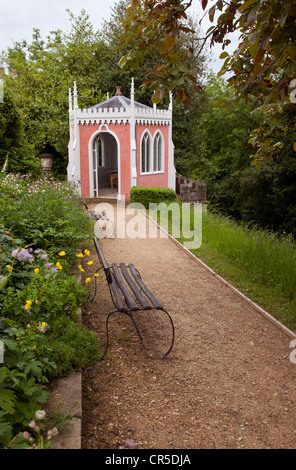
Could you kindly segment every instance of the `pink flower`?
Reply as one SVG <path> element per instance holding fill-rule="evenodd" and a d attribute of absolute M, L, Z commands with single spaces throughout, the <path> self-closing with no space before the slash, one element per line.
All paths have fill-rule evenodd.
<path fill-rule="evenodd" d="M 134 444 L 133 440 L 129 439 L 126 439 L 125 444 L 127 448 L 131 448 L 135 445 Z"/>

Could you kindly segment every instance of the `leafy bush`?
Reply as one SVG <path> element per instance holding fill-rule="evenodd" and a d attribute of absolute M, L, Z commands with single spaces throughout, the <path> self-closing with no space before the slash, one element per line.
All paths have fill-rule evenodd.
<path fill-rule="evenodd" d="M 141 187 L 132 187 L 130 195 L 130 202 L 131 204 L 135 203 L 139 203 L 143 205 L 147 209 L 149 208 L 149 204 L 157 204 L 163 202 L 176 202 L 176 193 L 172 189 L 168 188 Z"/>
<path fill-rule="evenodd" d="M 8 175 L 0 185 L 0 192 L 8 192 L 9 198 L 2 198 L 0 202 L 0 211 L 2 215 L 3 224 L 7 227 L 13 227 L 13 231 L 14 235 L 25 239 L 26 243 L 32 245 L 37 248 L 46 249 L 53 248 L 56 252 L 60 251 L 63 247 L 73 248 L 80 242 L 88 238 L 88 229 L 91 223 L 82 210 L 79 197 L 75 194 L 74 189 L 66 184 L 48 179 L 40 179 L 33 182 L 25 175 Z"/>
<path fill-rule="evenodd" d="M 19 325 L 15 321 L 2 320 L 0 328 L 1 340 L 4 345 L 4 353 L 5 363 L 0 369 L 0 448 L 9 448 L 28 447 L 28 443 L 22 437 L 21 431 L 27 428 L 30 421 L 36 412 L 46 401 L 49 395 L 42 383 L 47 381 L 46 374 L 50 371 L 54 371 L 55 365 L 48 359 L 49 351 L 48 346 L 44 343 L 41 332 L 36 328 L 25 328 Z"/>
<path fill-rule="evenodd" d="M 88 297 L 85 286 L 79 284 L 71 274 L 73 261 L 77 260 L 75 250 L 79 242 L 89 240 L 91 223 L 77 195 L 72 187 L 47 179 L 40 179 L 33 182 L 27 175 L 6 175 L 0 182 L 0 300 L 0 347 L 4 345 L 4 363 L 0 365 L 0 448 L 45 447 L 39 426 L 35 422 L 36 416 L 44 415 L 41 409 L 49 394 L 43 384 L 54 378 L 72 372 L 75 368 L 94 364 L 99 359 L 100 355 L 96 336 L 78 323 L 77 309 L 83 306 Z M 84 256 L 89 256 L 89 251 L 85 250 Z"/>
<path fill-rule="evenodd" d="M 4 90 L 4 99 L 2 103 L 0 101 L 0 166 L 2 169 L 5 163 L 6 171 L 23 172 L 30 172 L 40 176 L 42 173 L 40 158 L 32 156 L 34 151 L 33 145 L 31 145 L 26 141 L 24 127 L 24 122 L 17 107 L 12 98 L 11 94 L 5 85 Z"/>

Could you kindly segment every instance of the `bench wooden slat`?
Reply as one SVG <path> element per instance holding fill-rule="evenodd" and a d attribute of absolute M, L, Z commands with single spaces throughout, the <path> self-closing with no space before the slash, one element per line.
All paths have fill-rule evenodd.
<path fill-rule="evenodd" d="M 167 311 L 165 310 L 143 282 L 139 273 L 131 263 L 127 265 L 121 263 L 118 265 L 114 263 L 110 266 L 106 261 L 100 246 L 96 238 L 94 236 L 94 242 L 99 261 L 104 269 L 113 303 L 116 309 L 109 313 L 106 320 L 107 340 L 106 348 L 103 357 L 107 352 L 109 343 L 108 340 L 108 324 L 110 316 L 114 313 L 119 312 L 126 313 L 132 320 L 137 333 L 141 342 L 149 357 L 156 357 L 146 346 L 140 331 L 132 314 L 133 311 L 157 309 L 162 311 L 168 316 L 172 330 L 172 338 L 170 346 L 165 353 L 161 355 L 161 358 L 166 357 L 172 349 L 174 342 L 174 325 L 171 317 Z"/>
<path fill-rule="evenodd" d="M 142 293 L 130 275 L 126 266 L 124 263 L 120 263 L 120 265 L 121 271 L 126 281 L 130 287 L 137 299 L 140 303 L 143 309 L 152 309 L 151 305 L 147 299 Z"/>
<path fill-rule="evenodd" d="M 134 278 L 142 290 L 149 299 L 151 302 L 154 308 L 163 310 L 163 308 L 156 298 L 155 297 L 149 290 L 142 280 L 135 268 L 133 264 L 129 264 L 129 267 L 132 274 Z"/>
<path fill-rule="evenodd" d="M 119 288 L 122 293 L 127 304 L 130 310 L 135 311 L 140 309 L 129 291 L 126 286 L 120 274 L 117 264 L 113 263 L 112 265 L 112 269 L 114 277 Z"/>

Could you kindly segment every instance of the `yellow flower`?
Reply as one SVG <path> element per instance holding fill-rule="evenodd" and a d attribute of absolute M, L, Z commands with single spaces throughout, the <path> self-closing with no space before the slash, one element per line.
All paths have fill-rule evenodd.
<path fill-rule="evenodd" d="M 94 276 L 97 277 L 101 274 L 98 273 L 95 273 Z"/>
<path fill-rule="evenodd" d="M 61 251 L 60 253 L 59 251 L 59 256 L 65 256 L 66 255 L 65 251 Z"/>
<path fill-rule="evenodd" d="M 58 262 L 56 264 L 57 269 L 61 270 L 62 268 L 61 264 Z"/>
<path fill-rule="evenodd" d="M 88 265 L 92 265 L 93 263 L 93 261 L 88 261 L 87 263 Z"/>
<path fill-rule="evenodd" d="M 34 269 L 34 273 L 37 274 L 39 273 L 39 268 L 35 268 L 37 269 Z"/>
<path fill-rule="evenodd" d="M 35 304 L 39 304 L 39 300 L 37 298 L 35 301 Z"/>
<path fill-rule="evenodd" d="M 47 323 L 45 322 L 39 322 L 38 328 L 41 333 L 45 333 L 47 325 Z"/>
<path fill-rule="evenodd" d="M 75 255 L 78 257 L 83 257 L 85 256 L 81 253 Z"/>
<path fill-rule="evenodd" d="M 90 251 L 86 249 L 87 250 L 84 250 L 85 255 L 88 256 L 90 255 Z"/>
<path fill-rule="evenodd" d="M 91 278 L 89 276 L 85 281 L 86 284 L 90 282 L 91 282 Z"/>
<path fill-rule="evenodd" d="M 10 273 L 12 270 L 12 266 L 10 265 L 6 265 L 6 267 Z"/>
<path fill-rule="evenodd" d="M 81 272 L 84 272 L 84 268 L 83 270 L 82 265 L 79 265 L 78 267 Z"/>
<path fill-rule="evenodd" d="M 29 300 L 27 300 L 25 306 L 23 307 L 27 310 L 32 306 L 32 302 Z"/>

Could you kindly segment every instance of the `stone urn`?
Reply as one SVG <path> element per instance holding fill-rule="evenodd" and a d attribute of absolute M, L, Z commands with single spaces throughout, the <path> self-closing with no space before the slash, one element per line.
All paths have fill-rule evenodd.
<path fill-rule="evenodd" d="M 44 153 L 45 154 L 40 154 L 39 157 L 41 161 L 42 169 L 43 169 L 45 173 L 49 173 L 51 171 L 53 163 L 53 156 L 52 154 Z"/>

